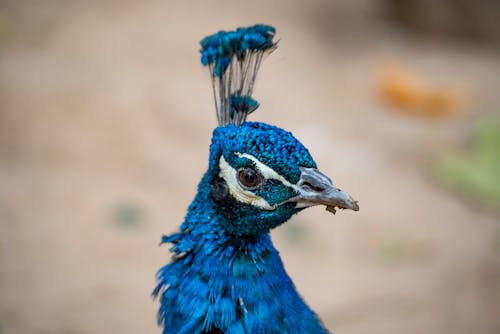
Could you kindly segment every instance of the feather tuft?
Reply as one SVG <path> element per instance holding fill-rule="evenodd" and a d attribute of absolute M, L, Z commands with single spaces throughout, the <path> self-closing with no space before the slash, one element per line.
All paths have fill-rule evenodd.
<path fill-rule="evenodd" d="M 275 28 L 267 25 L 258 24 L 250 27 L 239 28 L 234 31 L 222 31 L 206 37 L 200 41 L 201 49 L 201 63 L 209 68 L 211 76 L 218 122 L 221 127 L 230 124 L 241 125 L 249 114 L 257 109 L 259 105 L 257 101 L 251 97 L 258 70 L 264 56 L 270 53 L 278 46 L 273 40 L 275 33 Z"/>

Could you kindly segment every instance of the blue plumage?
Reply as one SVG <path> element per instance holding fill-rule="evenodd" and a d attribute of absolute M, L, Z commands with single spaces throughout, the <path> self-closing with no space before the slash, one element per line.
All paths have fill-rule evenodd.
<path fill-rule="evenodd" d="M 291 216 L 312 205 L 324 205 L 335 213 L 335 207 L 358 210 L 358 205 L 349 195 L 334 187 L 330 179 L 317 170 L 317 166 L 307 149 L 289 132 L 268 124 L 245 122 L 246 116 L 258 107 L 258 102 L 251 97 L 255 77 L 263 55 L 272 51 L 276 45 L 272 40 L 275 30 L 271 26 L 257 25 L 230 32 L 221 32 L 207 37 L 201 41 L 202 64 L 208 66 L 213 80 L 219 126 L 213 132 L 208 169 L 198 186 L 197 194 L 178 233 L 163 237 L 162 243 L 171 243 L 172 261 L 158 272 L 158 284 L 153 294 L 160 297 L 159 321 L 164 333 L 223 333 L 227 334 L 260 333 L 264 334 L 285 333 L 328 333 L 314 312 L 305 304 L 286 273 L 278 253 L 272 244 L 269 233 L 271 229 L 287 221 Z"/>

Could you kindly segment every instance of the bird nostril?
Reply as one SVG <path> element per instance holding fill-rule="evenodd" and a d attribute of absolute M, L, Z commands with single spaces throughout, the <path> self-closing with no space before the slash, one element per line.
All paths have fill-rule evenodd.
<path fill-rule="evenodd" d="M 325 190 L 326 189 L 320 186 L 316 186 L 308 182 L 304 182 L 301 186 L 303 189 L 307 190 L 311 190 L 317 192 L 321 192 Z"/>

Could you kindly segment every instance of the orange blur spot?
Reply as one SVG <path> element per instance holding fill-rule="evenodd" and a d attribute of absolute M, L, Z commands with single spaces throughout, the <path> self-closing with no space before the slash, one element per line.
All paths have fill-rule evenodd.
<path fill-rule="evenodd" d="M 384 103 L 391 107 L 392 111 L 412 114 L 425 117 L 435 117 L 450 116 L 459 113 L 463 104 L 463 97 L 454 89 L 447 87 L 433 87 L 429 83 L 425 83 L 414 73 L 408 70 L 398 69 L 393 68 L 385 71 L 380 78 L 378 90 L 381 98 Z"/>

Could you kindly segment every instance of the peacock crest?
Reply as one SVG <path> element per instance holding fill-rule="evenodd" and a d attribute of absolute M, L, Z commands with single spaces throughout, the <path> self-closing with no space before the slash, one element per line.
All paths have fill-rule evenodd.
<path fill-rule="evenodd" d="M 201 63 L 209 68 L 211 77 L 218 123 L 221 126 L 232 124 L 239 126 L 246 120 L 247 116 L 258 108 L 259 104 L 252 96 L 254 85 L 258 70 L 264 57 L 277 48 L 277 42 L 273 41 L 275 33 L 275 28 L 267 25 L 259 24 L 250 27 L 238 28 L 233 31 L 220 31 L 201 40 Z"/>

